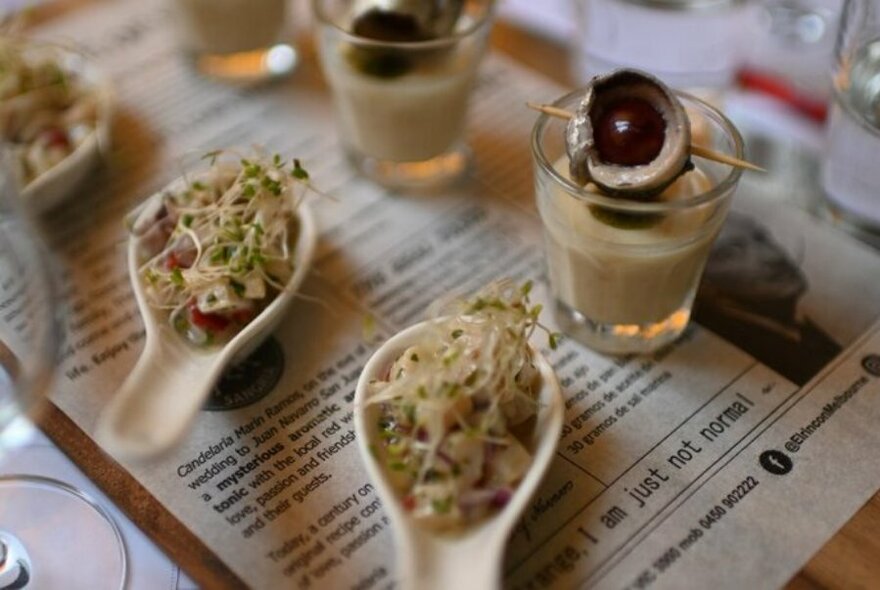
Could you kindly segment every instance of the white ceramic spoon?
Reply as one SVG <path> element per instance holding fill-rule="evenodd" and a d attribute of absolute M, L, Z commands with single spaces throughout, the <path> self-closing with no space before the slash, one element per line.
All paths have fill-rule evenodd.
<path fill-rule="evenodd" d="M 146 459 L 169 449 L 182 437 L 191 421 L 199 411 L 226 367 L 247 357 L 278 325 L 308 271 L 315 247 L 316 229 L 311 211 L 305 202 L 300 202 L 297 211 L 300 228 L 294 253 L 295 270 L 284 290 L 255 318 L 222 347 L 198 348 L 189 344 L 169 326 L 166 315 L 150 306 L 145 296 L 138 270 L 138 237 L 130 237 L 128 252 L 129 275 L 146 330 L 145 345 L 139 361 L 101 415 L 96 426 L 96 439 L 115 456 L 133 459 Z M 140 209 L 140 215 L 150 214 L 148 205 Z M 150 199 L 161 199 L 161 191 Z"/>
<path fill-rule="evenodd" d="M 35 178 L 22 190 L 21 195 L 27 206 L 38 212 L 46 211 L 73 195 L 92 171 L 109 151 L 114 101 L 111 82 L 91 61 L 78 52 L 61 47 L 36 45 L 33 52 L 50 51 L 59 59 L 61 69 L 76 74 L 85 85 L 92 89 L 97 99 L 97 116 L 95 127 L 75 150 L 57 164 Z"/>
<path fill-rule="evenodd" d="M 400 332 L 385 343 L 366 364 L 357 385 L 355 397 L 355 424 L 359 449 L 373 483 L 395 530 L 399 581 L 403 590 L 489 590 L 501 587 L 501 562 L 509 534 L 541 481 L 555 454 L 562 428 L 564 403 L 559 385 L 551 365 L 537 350 L 533 349 L 533 358 L 542 378 L 542 386 L 538 396 L 538 414 L 529 440 L 523 441 L 533 457 L 530 469 L 506 506 L 493 516 L 456 535 L 439 534 L 418 525 L 405 512 L 381 465 L 375 459 L 370 447 L 378 448 L 380 444 L 378 424 L 379 406 L 366 404 L 368 382 L 385 378 L 389 367 L 408 347 L 416 343 L 430 326 L 426 321 Z"/>

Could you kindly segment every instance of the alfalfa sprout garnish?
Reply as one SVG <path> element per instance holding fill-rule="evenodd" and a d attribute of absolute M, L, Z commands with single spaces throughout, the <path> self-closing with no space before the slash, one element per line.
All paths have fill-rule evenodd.
<path fill-rule="evenodd" d="M 377 428 L 381 442 L 374 450 L 409 515 L 431 528 L 452 530 L 486 517 L 507 504 L 533 459 L 521 441 L 536 413 L 541 380 L 528 340 L 536 328 L 545 329 L 537 320 L 542 307 L 529 301 L 531 282 L 519 286 L 507 279 L 490 284 L 471 297 L 440 306 L 420 341 L 406 349 L 389 368 L 387 376 L 369 385 L 367 403 L 379 405 Z M 551 347 L 556 348 L 557 335 L 548 332 Z"/>
<path fill-rule="evenodd" d="M 295 249 L 299 228 L 296 209 L 309 187 L 309 176 L 298 160 L 287 161 L 277 154 L 271 157 L 259 152 L 245 155 L 219 150 L 206 154 L 207 168 L 193 175 L 188 175 L 137 212 L 130 231 L 139 238 L 139 272 L 147 299 L 152 306 L 166 312 L 170 326 L 194 345 L 206 346 L 229 339 L 248 323 L 284 289 L 295 268 Z"/>

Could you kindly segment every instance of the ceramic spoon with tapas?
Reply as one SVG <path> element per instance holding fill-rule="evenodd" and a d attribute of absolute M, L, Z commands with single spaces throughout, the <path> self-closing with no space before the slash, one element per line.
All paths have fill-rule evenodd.
<path fill-rule="evenodd" d="M 162 453 L 179 441 L 227 367 L 247 357 L 278 326 L 307 273 L 315 247 L 316 231 L 313 218 L 299 188 L 307 184 L 307 175 L 297 161 L 291 164 L 255 155 L 234 164 L 214 162 L 207 172 L 191 178 L 183 177 L 145 202 L 133 215 L 127 260 L 133 289 L 146 329 L 145 346 L 138 362 L 100 417 L 96 428 L 97 439 L 116 456 L 141 460 Z"/>
<path fill-rule="evenodd" d="M 465 303 L 458 313 L 412 326 L 388 340 L 365 365 L 355 393 L 355 420 L 359 450 L 392 524 L 396 539 L 399 581 L 404 589 L 488 589 L 500 587 L 502 557 L 510 532 L 535 492 L 555 454 L 562 426 L 564 402 L 551 364 L 527 339 L 537 322 L 537 311 L 507 286 L 492 286 Z"/>

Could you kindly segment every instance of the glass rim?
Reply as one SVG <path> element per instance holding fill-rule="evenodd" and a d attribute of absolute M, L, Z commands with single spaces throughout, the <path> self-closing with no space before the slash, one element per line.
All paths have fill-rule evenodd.
<path fill-rule="evenodd" d="M 638 213 L 652 213 L 691 209 L 718 199 L 735 189 L 743 172 L 741 168 L 730 166 L 731 170 L 727 175 L 709 189 L 686 199 L 676 199 L 665 201 L 642 201 L 626 198 L 614 197 L 586 190 L 561 174 L 549 160 L 543 149 L 541 138 L 548 123 L 553 117 L 545 113 L 541 113 L 534 124 L 531 139 L 531 151 L 536 164 L 571 196 L 588 203 L 620 211 Z M 734 156 L 743 159 L 744 143 L 741 135 L 732 122 L 718 109 L 694 95 L 678 90 L 673 90 L 676 96 L 684 100 L 686 107 L 693 106 L 701 110 L 702 114 L 721 127 L 733 141 Z M 584 89 L 580 88 L 566 94 L 553 102 L 552 107 L 564 108 L 571 100 L 584 94 Z"/>
<path fill-rule="evenodd" d="M 734 8 L 746 4 L 746 0 L 622 0 L 623 2 L 648 8 L 672 12 L 708 12 L 717 10 L 720 11 Z"/>
<path fill-rule="evenodd" d="M 422 41 L 384 41 L 356 35 L 342 27 L 329 17 L 325 10 L 325 5 L 328 0 L 312 0 L 313 11 L 320 23 L 330 27 L 348 41 L 362 46 L 403 50 L 423 50 L 447 47 L 472 36 L 491 22 L 495 12 L 496 4 L 495 0 L 486 0 L 486 8 L 481 18 L 477 19 L 466 28 L 460 31 L 455 31 L 444 37 Z"/>
<path fill-rule="evenodd" d="M 16 388 L 12 397 L 17 408 L 22 415 L 31 416 L 48 405 L 48 394 L 59 367 L 63 329 L 59 313 L 66 312 L 66 304 L 60 299 L 57 270 L 45 243 L 44 234 L 39 231 L 32 212 L 21 197 L 22 177 L 9 145 L 0 145 L 0 169 L 7 174 L 5 181 L 9 183 L 7 187 L 0 186 L 6 193 L 0 197 L 0 208 L 11 213 L 9 220 L 15 223 L 28 238 L 17 243 L 22 252 L 15 252 L 16 258 L 22 253 L 43 267 L 44 272 L 35 273 L 32 279 L 37 282 L 49 304 L 53 307 L 42 327 L 38 327 L 32 343 L 29 357 L 20 359 L 20 373 L 11 375 Z M 0 433 L 7 424 L 0 423 Z"/>
<path fill-rule="evenodd" d="M 836 100 L 834 106 L 838 107 L 848 115 L 850 120 L 858 125 L 861 131 L 868 133 L 876 138 L 880 138 L 880 130 L 865 119 L 865 115 L 857 110 L 846 97 L 844 92 L 834 86 L 831 93 Z M 833 114 L 830 110 L 828 118 L 830 120 Z"/>

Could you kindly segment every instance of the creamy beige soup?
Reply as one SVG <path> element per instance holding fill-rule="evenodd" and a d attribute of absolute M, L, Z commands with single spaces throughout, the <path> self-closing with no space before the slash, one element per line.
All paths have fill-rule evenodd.
<path fill-rule="evenodd" d="M 707 220 L 710 212 L 699 209 L 667 216 L 643 228 L 621 228 L 600 220 L 587 203 L 573 197 L 555 185 L 549 188 L 550 193 L 539 200 L 545 227 L 545 240 L 550 278 L 558 299 L 592 321 L 606 324 L 645 325 L 663 321 L 687 305 L 702 271 L 712 242 L 720 227 L 721 214 Z M 666 190 L 661 198 L 665 200 L 685 198 L 704 192 L 712 186 L 710 179 L 698 169 L 683 176 Z M 555 163 L 555 168 L 568 178 L 568 159 L 564 157 Z"/>

